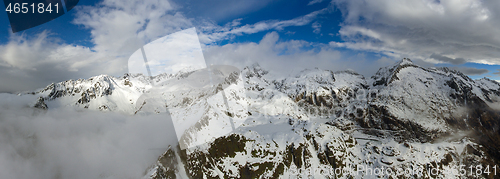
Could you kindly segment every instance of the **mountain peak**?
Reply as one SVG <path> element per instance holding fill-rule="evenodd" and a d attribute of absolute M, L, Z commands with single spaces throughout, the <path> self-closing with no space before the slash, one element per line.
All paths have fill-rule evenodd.
<path fill-rule="evenodd" d="M 403 58 L 402 60 L 397 63 L 401 66 L 404 65 L 414 65 L 414 63 L 408 58 Z"/>
<path fill-rule="evenodd" d="M 380 68 L 374 76 L 372 76 L 372 79 L 375 79 L 375 83 L 373 85 L 375 86 L 383 84 L 383 85 L 387 85 L 397 78 L 397 74 L 399 73 L 401 69 L 408 67 L 411 67 L 422 68 L 417 65 L 414 64 L 411 60 L 407 58 L 403 58 L 402 60 L 390 66 Z"/>
<path fill-rule="evenodd" d="M 243 71 L 245 71 L 241 74 L 245 74 L 245 77 L 249 78 L 255 76 L 259 77 L 260 78 L 264 75 L 268 74 L 269 72 L 263 69 L 262 68 L 258 63 L 255 63 L 251 65 L 244 68 Z"/>
<path fill-rule="evenodd" d="M 405 68 L 406 67 L 410 66 L 415 67 L 419 67 L 419 66 L 413 63 L 413 61 L 408 58 L 403 58 L 403 59 L 397 62 L 392 65 L 385 67 L 382 68 L 387 68 L 391 70 L 392 71 L 397 71 L 397 69 Z"/>

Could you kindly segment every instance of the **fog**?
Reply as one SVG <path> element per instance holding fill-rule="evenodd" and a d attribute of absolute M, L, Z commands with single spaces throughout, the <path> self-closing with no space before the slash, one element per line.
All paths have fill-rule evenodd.
<path fill-rule="evenodd" d="M 169 138 L 169 133 L 174 131 L 167 116 L 160 115 L 144 116 L 130 116 L 123 114 L 110 113 L 72 108 L 51 109 L 47 111 L 31 108 L 27 105 L 34 97 L 30 95 L 26 97 L 7 94 L 0 94 L 0 178 L 126 178 L 140 178 L 144 176 L 146 170 L 154 164 L 156 160 L 166 149 L 168 145 L 176 141 L 175 136 Z"/>

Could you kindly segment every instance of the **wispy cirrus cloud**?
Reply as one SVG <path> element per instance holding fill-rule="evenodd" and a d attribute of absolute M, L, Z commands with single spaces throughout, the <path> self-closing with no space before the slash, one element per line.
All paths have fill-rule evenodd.
<path fill-rule="evenodd" d="M 321 23 L 317 22 L 315 22 L 312 24 L 313 32 L 314 33 L 319 34 L 321 31 Z"/>
<path fill-rule="evenodd" d="M 276 0 L 260 0 L 256 1 L 240 0 L 205 0 L 201 1 L 197 0 L 173 0 L 176 4 L 186 7 L 181 7 L 185 12 L 187 16 L 192 17 L 201 17 L 210 19 L 218 22 L 222 21 L 226 21 L 234 19 L 242 15 L 256 11 L 262 9 L 268 5 L 276 2 Z M 282 1 L 284 0 L 277 0 Z"/>
<path fill-rule="evenodd" d="M 313 21 L 321 14 L 327 13 L 330 9 L 327 7 L 310 13 L 302 16 L 287 20 L 266 20 L 258 22 L 254 24 L 247 24 L 240 26 L 238 22 L 242 19 L 237 19 L 230 23 L 229 23 L 224 26 L 219 26 L 209 22 L 206 22 L 198 28 L 203 31 L 203 34 L 200 34 L 200 41 L 207 44 L 229 38 L 232 36 L 237 35 L 252 34 L 264 31 L 275 30 L 282 30 L 287 27 L 296 26 L 302 26 L 310 24 Z"/>
<path fill-rule="evenodd" d="M 497 72 L 492 73 L 500 77 L 500 69 L 497 69 Z"/>
<path fill-rule="evenodd" d="M 325 0 L 312 0 L 307 4 L 310 5 L 311 5 L 323 2 Z"/>

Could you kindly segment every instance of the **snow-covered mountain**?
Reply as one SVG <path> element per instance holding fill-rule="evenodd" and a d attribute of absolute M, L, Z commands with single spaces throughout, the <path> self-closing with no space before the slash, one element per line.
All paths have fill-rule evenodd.
<path fill-rule="evenodd" d="M 43 89 L 22 95 L 35 95 L 39 99 L 32 102 L 33 107 L 49 110 L 54 108 L 73 107 L 91 110 L 125 113 L 131 115 L 155 115 L 168 112 L 172 118 L 180 145 L 169 148 L 147 172 L 144 178 L 287 178 L 304 177 L 325 178 L 377 178 L 379 174 L 382 178 L 461 177 L 498 178 L 499 174 L 493 175 L 493 167 L 500 163 L 500 83 L 486 78 L 473 80 L 460 72 L 446 68 L 421 68 L 406 58 L 399 62 L 381 69 L 369 79 L 352 71 L 333 72 L 319 69 L 305 70 L 294 76 L 284 78 L 272 76 L 258 65 L 249 66 L 240 71 L 230 66 L 218 66 L 203 70 L 150 77 L 128 74 L 119 78 L 103 75 L 83 80 L 73 80 L 52 84 Z M 468 166 L 490 167 L 489 175 L 482 170 L 482 175 L 476 177 L 476 167 L 471 173 Z M 366 169 L 381 169 L 384 173 L 371 173 Z M 468 170 L 460 174 L 462 165 Z M 388 169 L 395 173 L 387 173 Z M 460 172 L 445 172 L 454 170 Z"/>

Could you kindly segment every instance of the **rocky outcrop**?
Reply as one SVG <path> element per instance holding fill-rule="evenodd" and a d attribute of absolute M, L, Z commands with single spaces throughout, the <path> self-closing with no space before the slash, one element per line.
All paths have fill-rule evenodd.
<path fill-rule="evenodd" d="M 34 106 L 33 107 L 46 110 L 47 108 L 48 110 L 47 104 L 43 101 L 45 101 L 43 97 L 39 97 Z"/>

